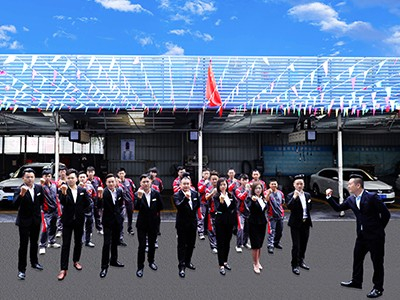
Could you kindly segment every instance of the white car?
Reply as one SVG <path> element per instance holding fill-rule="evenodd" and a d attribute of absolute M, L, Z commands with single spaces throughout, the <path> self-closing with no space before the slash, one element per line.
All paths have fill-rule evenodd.
<path fill-rule="evenodd" d="M 385 203 L 393 203 L 395 200 L 395 193 L 393 187 L 381 181 L 369 174 L 365 171 L 361 169 L 353 168 L 343 168 L 343 194 L 345 199 L 350 195 L 348 190 L 347 185 L 350 175 L 355 174 L 361 175 L 364 180 L 364 188 L 368 191 L 377 193 L 380 197 Z M 310 176 L 310 188 L 316 196 L 324 193 L 327 188 L 333 189 L 333 197 L 339 198 L 338 185 L 338 168 L 325 168 Z"/>
<path fill-rule="evenodd" d="M 24 169 L 28 168 L 32 168 L 35 172 L 35 182 L 39 184 L 43 169 L 51 168 L 54 175 L 54 163 L 32 163 L 21 166 L 16 172 L 10 174 L 10 178 L 0 182 L 0 201 L 5 202 L 13 201 L 14 193 L 15 189 L 19 187 L 23 182 L 22 177 L 22 173 Z M 64 164 L 59 164 L 62 165 Z"/>

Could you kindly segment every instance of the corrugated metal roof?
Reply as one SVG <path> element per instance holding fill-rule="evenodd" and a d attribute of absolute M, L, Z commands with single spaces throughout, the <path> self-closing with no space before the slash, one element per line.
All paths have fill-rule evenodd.
<path fill-rule="evenodd" d="M 116 112 L 120 110 L 191 110 L 208 109 L 205 94 L 208 67 L 211 62 L 224 110 L 236 112 L 243 110 L 253 113 L 261 113 L 267 109 L 274 113 L 301 112 L 305 114 L 334 111 L 352 115 L 382 111 L 393 111 L 400 108 L 399 96 L 400 92 L 400 66 L 397 58 L 382 57 L 243 57 L 145 56 L 80 55 L 0 55 L 0 108 L 4 110 L 63 110 L 93 111 L 110 110 Z"/>

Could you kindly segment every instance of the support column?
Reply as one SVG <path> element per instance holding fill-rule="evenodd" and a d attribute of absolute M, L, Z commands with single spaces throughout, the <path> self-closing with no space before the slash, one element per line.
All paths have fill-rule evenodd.
<path fill-rule="evenodd" d="M 338 147 L 337 151 L 338 157 L 337 155 L 338 175 L 338 186 L 339 200 L 339 204 L 342 204 L 344 200 L 343 197 L 343 162 L 342 131 L 342 123 L 341 114 L 339 114 L 337 120 L 337 147 Z M 340 216 L 344 216 L 344 211 L 340 212 Z"/>
<path fill-rule="evenodd" d="M 200 181 L 202 177 L 203 161 L 203 135 L 202 131 L 203 129 L 203 125 L 204 111 L 201 111 L 199 114 L 198 134 L 198 181 Z"/>
<path fill-rule="evenodd" d="M 60 146 L 59 142 L 60 136 L 59 130 L 60 130 L 59 114 L 58 112 L 54 112 L 53 116 L 55 121 L 56 130 L 55 131 L 55 169 L 54 167 L 55 173 L 55 181 L 58 182 L 59 170 L 59 165 L 60 163 L 59 158 Z"/>

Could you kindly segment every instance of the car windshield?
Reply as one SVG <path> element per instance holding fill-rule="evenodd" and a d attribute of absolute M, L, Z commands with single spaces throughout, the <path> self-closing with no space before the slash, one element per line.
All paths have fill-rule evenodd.
<path fill-rule="evenodd" d="M 23 172 L 24 169 L 28 167 L 21 167 L 13 174 L 12 178 L 22 178 Z M 33 169 L 35 173 L 35 177 L 41 177 L 42 171 L 43 171 L 43 167 L 35 167 L 29 166 L 29 168 Z"/>
<path fill-rule="evenodd" d="M 343 178 L 345 181 L 349 181 L 351 175 L 355 174 L 360 175 L 362 176 L 364 181 L 373 181 L 375 180 L 372 176 L 365 172 L 361 170 L 352 170 L 350 171 L 343 171 Z"/>

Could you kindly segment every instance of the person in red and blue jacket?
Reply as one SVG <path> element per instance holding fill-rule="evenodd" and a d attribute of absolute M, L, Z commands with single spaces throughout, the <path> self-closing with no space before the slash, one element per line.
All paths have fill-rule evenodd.
<path fill-rule="evenodd" d="M 207 228 L 207 222 L 208 214 L 207 216 L 208 207 L 207 202 L 205 197 L 206 195 L 206 191 L 211 185 L 209 178 L 210 178 L 210 171 L 208 168 L 204 168 L 202 172 L 202 178 L 198 183 L 198 192 L 200 195 L 200 206 L 197 215 L 197 230 L 200 240 L 204 240 L 205 238 L 205 228 Z"/>
<path fill-rule="evenodd" d="M 241 174 L 239 178 L 241 185 L 235 189 L 234 196 L 237 202 L 238 208 L 238 221 L 237 238 L 236 251 L 241 254 L 242 248 L 245 244 L 247 248 L 250 248 L 247 242 L 248 240 L 248 227 L 247 222 L 249 214 L 248 208 L 245 202 L 246 198 L 250 195 L 251 191 L 251 187 L 249 183 L 249 178 L 247 174 Z"/>

